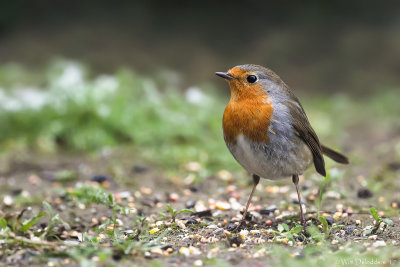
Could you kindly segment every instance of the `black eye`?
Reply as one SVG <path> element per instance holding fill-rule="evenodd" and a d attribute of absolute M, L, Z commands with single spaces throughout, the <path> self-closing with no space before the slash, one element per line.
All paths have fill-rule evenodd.
<path fill-rule="evenodd" d="M 253 83 L 257 81 L 257 77 L 254 75 L 249 75 L 248 77 L 247 75 L 247 80 L 249 83 Z"/>

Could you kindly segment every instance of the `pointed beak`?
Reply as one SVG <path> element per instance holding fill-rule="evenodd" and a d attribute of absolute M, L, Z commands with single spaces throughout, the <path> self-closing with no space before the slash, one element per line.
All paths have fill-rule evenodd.
<path fill-rule="evenodd" d="M 234 78 L 231 74 L 224 72 L 216 72 L 215 74 L 218 76 L 223 78 L 227 80 L 230 80 Z"/>

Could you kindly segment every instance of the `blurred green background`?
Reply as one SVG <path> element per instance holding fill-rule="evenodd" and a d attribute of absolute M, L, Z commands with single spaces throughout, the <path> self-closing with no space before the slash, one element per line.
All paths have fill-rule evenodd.
<path fill-rule="evenodd" d="M 160 165 L 175 166 L 190 161 L 198 161 L 213 170 L 238 167 L 223 144 L 221 124 L 222 113 L 229 97 L 228 86 L 214 75 L 214 71 L 224 71 L 237 64 L 252 63 L 271 67 L 294 90 L 304 104 L 313 125 L 326 143 L 356 154 L 358 147 L 365 146 L 365 140 L 378 145 L 391 140 L 400 134 L 399 109 L 400 85 L 400 5 L 397 1 L 328 2 L 322 1 L 302 2 L 236 1 L 176 1 L 172 2 L 144 1 L 15 1 L 2 1 L 0 11 L 0 147 L 3 154 L 29 150 L 47 153 L 96 152 L 108 147 L 127 148 L 139 157 Z M 399 157 L 400 146 L 397 138 L 389 153 Z"/>

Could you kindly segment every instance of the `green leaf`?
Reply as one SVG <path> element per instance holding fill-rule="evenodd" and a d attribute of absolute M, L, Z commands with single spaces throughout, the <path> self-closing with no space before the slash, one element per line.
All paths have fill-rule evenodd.
<path fill-rule="evenodd" d="M 278 230 L 279 232 L 288 231 L 290 230 L 288 225 L 285 223 L 280 224 L 278 226 Z"/>
<path fill-rule="evenodd" d="M 377 210 L 373 207 L 372 206 L 370 210 L 373 217 L 377 222 L 381 220 L 381 218 L 378 214 Z"/>
<path fill-rule="evenodd" d="M 45 212 L 40 212 L 35 216 L 28 220 L 24 222 L 20 228 L 19 227 L 18 231 L 23 232 L 27 231 L 30 228 L 40 221 L 45 215 Z"/>
<path fill-rule="evenodd" d="M 291 232 L 285 232 L 284 235 L 285 237 L 294 242 L 294 238 Z"/>
<path fill-rule="evenodd" d="M 7 220 L 5 218 L 1 218 L 0 221 L 0 229 L 6 229 L 7 227 Z"/>
<path fill-rule="evenodd" d="M 169 204 L 166 204 L 166 206 L 168 210 L 172 215 L 173 213 L 174 215 L 175 211 Z"/>
<path fill-rule="evenodd" d="M 303 226 L 299 225 L 297 225 L 290 231 L 294 234 L 298 234 L 302 232 L 303 228 Z"/>
<path fill-rule="evenodd" d="M 46 209 L 49 214 L 50 217 L 52 217 L 53 212 L 52 207 L 47 201 L 43 201 L 42 203 Z"/>
<path fill-rule="evenodd" d="M 387 218 L 383 218 L 382 221 L 386 223 L 387 225 L 392 226 L 394 225 L 394 223 L 391 219 Z"/>
<path fill-rule="evenodd" d="M 183 209 L 177 212 L 178 214 L 183 213 L 193 213 L 195 212 L 189 209 Z"/>
<path fill-rule="evenodd" d="M 332 227 L 331 227 L 330 231 L 343 228 L 346 226 L 344 225 L 336 225 Z"/>
<path fill-rule="evenodd" d="M 322 223 L 324 232 L 326 234 L 328 234 L 328 223 L 325 217 L 321 216 L 318 217 L 318 218 L 321 223 Z"/>
<path fill-rule="evenodd" d="M 323 236 L 318 228 L 314 225 L 307 227 L 306 231 L 310 234 L 311 238 L 316 241 L 321 241 L 323 237 Z"/>
<path fill-rule="evenodd" d="M 364 236 L 368 236 L 373 233 L 371 232 L 375 229 L 371 227 L 372 228 L 368 228 L 364 230 L 363 234 Z"/>

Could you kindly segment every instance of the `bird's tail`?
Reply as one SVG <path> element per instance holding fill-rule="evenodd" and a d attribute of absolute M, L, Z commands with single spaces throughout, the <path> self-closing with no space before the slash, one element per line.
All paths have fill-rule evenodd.
<path fill-rule="evenodd" d="M 340 153 L 335 151 L 334 150 L 327 147 L 323 145 L 321 145 L 322 153 L 338 163 L 347 164 L 349 163 L 349 159 L 347 157 Z"/>

